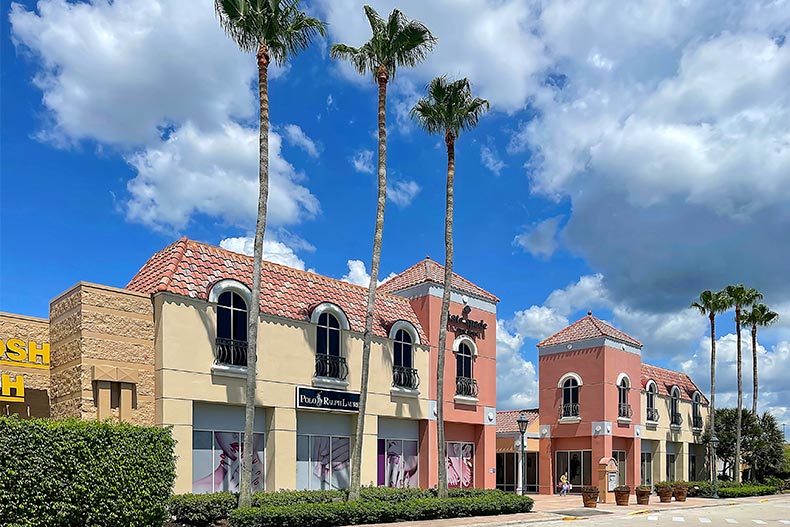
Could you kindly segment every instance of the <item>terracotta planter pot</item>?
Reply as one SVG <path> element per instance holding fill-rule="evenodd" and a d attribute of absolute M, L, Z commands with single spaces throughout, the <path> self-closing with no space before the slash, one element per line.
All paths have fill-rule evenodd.
<path fill-rule="evenodd" d="M 656 490 L 659 496 L 661 503 L 669 503 L 672 501 L 673 493 L 673 488 L 661 488 Z"/>
<path fill-rule="evenodd" d="M 591 508 L 596 508 L 599 494 L 598 492 L 593 493 L 582 493 L 584 507 Z"/>
<path fill-rule="evenodd" d="M 614 491 L 615 497 L 616 505 L 621 506 L 628 506 L 630 498 L 630 491 Z"/>
<path fill-rule="evenodd" d="M 676 501 L 681 502 L 685 502 L 686 500 L 688 489 L 686 488 L 678 488 L 673 490 L 673 494 L 675 498 Z"/>
<path fill-rule="evenodd" d="M 649 503 L 650 491 L 638 491 L 637 489 L 636 494 L 637 504 L 640 505 L 648 505 Z"/>

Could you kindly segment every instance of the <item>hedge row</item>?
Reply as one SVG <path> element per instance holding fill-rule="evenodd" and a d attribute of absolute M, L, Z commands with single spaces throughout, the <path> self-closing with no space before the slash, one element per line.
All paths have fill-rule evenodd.
<path fill-rule="evenodd" d="M 161 524 L 166 515 L 166 504 L 171 493 L 175 477 L 174 442 L 169 429 L 98 421 L 35 419 L 22 421 L 16 417 L 0 417 L 0 524 L 27 527 L 113 527 L 117 526 L 144 527 Z"/>
<path fill-rule="evenodd" d="M 718 494 L 720 498 L 731 498 L 753 496 L 759 496 L 775 494 L 777 490 L 775 487 L 766 485 L 745 485 L 737 487 L 727 487 L 718 489 Z"/>
<path fill-rule="evenodd" d="M 230 527 L 334 527 L 348 525 L 409 521 L 519 513 L 532 511 L 533 501 L 530 497 L 502 493 L 494 494 L 487 493 L 475 497 L 442 499 L 438 498 L 421 498 L 408 501 L 363 501 L 297 505 L 278 507 L 254 507 L 234 510 L 230 516 Z"/>
<path fill-rule="evenodd" d="M 210 494 L 185 494 L 172 496 L 168 505 L 169 512 L 174 521 L 196 527 L 208 526 L 219 520 L 227 519 L 238 503 L 238 494 L 227 492 Z M 276 507 L 346 501 L 348 494 L 346 490 L 319 490 L 317 491 L 283 491 L 254 493 L 252 499 L 253 507 Z M 436 497 L 437 489 L 428 489 L 412 488 L 402 489 L 383 487 L 362 487 L 361 498 L 363 502 L 401 502 Z M 449 498 L 470 498 L 503 494 L 499 491 L 490 489 L 449 489 Z"/>

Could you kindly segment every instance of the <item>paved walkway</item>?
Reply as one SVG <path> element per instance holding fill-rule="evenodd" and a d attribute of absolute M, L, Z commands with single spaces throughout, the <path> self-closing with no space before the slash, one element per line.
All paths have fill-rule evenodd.
<path fill-rule="evenodd" d="M 617 506 L 613 504 L 598 504 L 597 508 L 583 510 L 582 497 L 576 493 L 565 497 L 553 495 L 530 495 L 535 501 L 533 512 L 509 515 L 458 518 L 381 524 L 377 524 L 371 527 L 499 527 L 522 525 L 528 523 L 546 522 L 565 518 L 576 519 L 581 512 L 594 514 L 596 510 L 614 513 L 627 514 L 645 514 L 656 511 L 686 509 L 723 505 L 726 500 L 716 500 L 701 498 L 688 498 L 686 502 L 673 502 L 664 504 L 660 503 L 658 496 L 651 496 L 650 502 L 648 506 L 637 505 L 633 495 L 630 506 Z"/>

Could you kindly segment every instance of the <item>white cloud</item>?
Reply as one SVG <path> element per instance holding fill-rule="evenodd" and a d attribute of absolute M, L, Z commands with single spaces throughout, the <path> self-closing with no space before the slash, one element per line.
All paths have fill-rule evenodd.
<path fill-rule="evenodd" d="M 294 251 L 294 249 L 279 241 L 267 239 L 264 239 L 263 256 L 264 260 L 294 268 L 301 270 L 305 270 L 305 263 Z M 220 247 L 249 256 L 253 256 L 254 252 L 254 237 L 232 237 L 223 239 L 219 242 Z"/>
<path fill-rule="evenodd" d="M 348 273 L 342 276 L 341 280 L 364 287 L 368 287 L 370 284 L 370 275 L 366 269 L 366 264 L 360 260 L 348 260 L 347 263 L 348 269 Z M 390 273 L 386 278 L 377 280 L 379 285 L 392 278 L 398 275 L 395 273 Z"/>
<path fill-rule="evenodd" d="M 319 156 L 319 148 L 316 144 L 298 125 L 292 124 L 288 124 L 283 127 L 286 140 L 291 144 L 301 149 L 311 157 L 316 158 Z"/>
<path fill-rule="evenodd" d="M 509 332 L 502 321 L 497 321 L 497 410 L 504 410 L 533 408 L 538 406 L 538 385 L 536 369 L 533 362 L 525 360 L 522 354 L 523 337 Z"/>
<path fill-rule="evenodd" d="M 485 167 L 499 177 L 501 171 L 506 165 L 501 159 L 493 147 L 485 146 L 485 145 L 481 147 L 481 159 Z"/>
<path fill-rule="evenodd" d="M 387 184 L 387 198 L 392 201 L 395 205 L 402 207 L 408 206 L 420 192 L 421 188 L 416 182 L 412 180 L 406 181 L 393 181 Z"/>
<path fill-rule="evenodd" d="M 148 148 L 127 158 L 128 163 L 137 171 L 137 175 L 127 185 L 130 197 L 125 207 L 128 219 L 159 229 L 179 230 L 185 228 L 194 214 L 204 214 L 220 218 L 231 224 L 249 228 L 255 221 L 257 209 L 258 181 L 258 130 L 232 123 L 226 124 L 219 132 L 203 133 L 189 122 L 162 143 Z M 314 195 L 303 185 L 304 176 L 282 157 L 280 135 L 270 131 L 269 155 L 270 181 L 268 220 L 273 226 L 294 224 L 315 216 L 321 209 Z"/>
<path fill-rule="evenodd" d="M 373 162 L 373 156 L 374 154 L 372 150 L 358 150 L 350 160 L 354 169 L 358 172 L 372 174 L 374 173 L 375 169 Z"/>
<path fill-rule="evenodd" d="M 558 235 L 559 224 L 563 217 L 561 216 L 556 216 L 551 218 L 544 220 L 527 232 L 521 233 L 514 238 L 513 244 L 528 252 L 534 256 L 544 259 L 550 258 L 557 249 L 559 244 L 557 239 Z"/>

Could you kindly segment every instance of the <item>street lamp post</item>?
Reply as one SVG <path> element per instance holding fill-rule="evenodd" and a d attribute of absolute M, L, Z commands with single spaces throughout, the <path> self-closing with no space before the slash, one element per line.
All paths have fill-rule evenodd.
<path fill-rule="evenodd" d="M 521 466 L 521 485 L 522 495 L 526 495 L 526 468 L 525 445 L 525 435 L 529 421 L 525 411 L 522 410 L 516 420 L 519 428 L 521 440 L 520 444 Z"/>
<path fill-rule="evenodd" d="M 714 435 L 710 438 L 710 444 L 712 449 L 713 481 L 713 498 L 718 499 L 719 497 L 717 491 L 717 482 L 718 478 L 717 469 L 717 457 L 716 453 L 717 447 L 719 443 L 719 439 Z"/>

